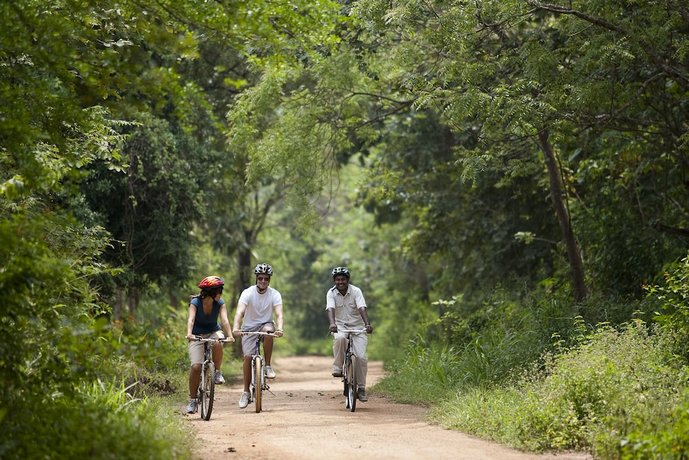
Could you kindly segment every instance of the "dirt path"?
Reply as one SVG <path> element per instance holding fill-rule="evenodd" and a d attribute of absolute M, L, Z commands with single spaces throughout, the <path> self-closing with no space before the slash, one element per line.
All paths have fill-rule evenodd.
<path fill-rule="evenodd" d="M 271 383 L 271 392 L 264 394 L 263 411 L 257 414 L 252 403 L 245 409 L 239 409 L 238 400 L 241 393 L 241 383 L 233 382 L 216 387 L 216 398 L 211 420 L 205 423 L 197 414 L 187 419 L 199 438 L 196 454 L 197 459 L 319 459 L 384 459 L 523 460 L 538 459 L 579 460 L 591 458 L 580 454 L 542 455 L 526 454 L 458 432 L 447 430 L 424 422 L 425 409 L 418 407 L 393 403 L 374 392 L 369 392 L 369 401 L 365 403 L 358 402 L 354 414 L 345 409 L 341 380 L 330 377 L 331 358 L 308 356 L 275 359 L 273 364 L 278 376 Z M 369 367 L 369 387 L 383 376 L 381 362 L 370 362 Z"/>

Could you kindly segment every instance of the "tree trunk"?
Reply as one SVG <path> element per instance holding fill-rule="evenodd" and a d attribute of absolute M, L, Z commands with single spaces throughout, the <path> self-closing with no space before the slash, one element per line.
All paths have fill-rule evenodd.
<path fill-rule="evenodd" d="M 123 294 L 123 290 L 121 286 L 116 285 L 115 290 L 115 300 L 113 310 L 113 318 L 115 322 L 119 322 L 122 318 L 122 314 L 124 306 Z"/>
<path fill-rule="evenodd" d="M 233 293 L 232 304 L 235 305 L 242 291 L 252 284 L 250 275 L 251 271 L 251 250 L 247 248 L 245 249 L 240 249 L 237 254 L 238 268 L 237 277 L 235 283 L 235 288 Z"/>
<path fill-rule="evenodd" d="M 571 225 L 571 221 L 566 202 L 566 197 L 564 191 L 563 183 L 556 155 L 550 142 L 548 130 L 545 129 L 539 132 L 538 137 L 540 146 L 544 154 L 550 183 L 550 192 L 564 240 L 566 246 L 572 280 L 575 303 L 581 303 L 586 299 L 588 292 L 585 281 L 583 263 L 578 245 Z"/>
<path fill-rule="evenodd" d="M 133 320 L 138 309 L 139 303 L 139 291 L 138 287 L 130 287 L 128 295 L 128 319 Z"/>

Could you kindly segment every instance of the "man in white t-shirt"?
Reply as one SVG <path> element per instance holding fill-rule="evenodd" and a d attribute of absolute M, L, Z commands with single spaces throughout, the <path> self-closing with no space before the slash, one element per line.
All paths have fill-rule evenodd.
<path fill-rule="evenodd" d="M 273 270 L 271 266 L 265 263 L 257 264 L 254 270 L 256 277 L 256 285 L 249 287 L 242 292 L 238 301 L 237 309 L 234 319 L 233 332 L 234 336 L 241 335 L 241 331 L 248 332 L 274 332 L 277 337 L 283 336 L 283 308 L 281 294 L 269 286 Z M 243 366 L 243 378 L 244 388 L 239 403 L 240 408 L 247 407 L 250 396 L 249 390 L 251 379 L 251 357 L 255 349 L 256 339 L 255 335 L 242 336 L 242 348 L 244 357 Z M 271 379 L 277 377 L 271 365 L 273 346 L 273 336 L 264 336 L 264 354 L 266 366 L 266 377 Z M 240 323 L 243 319 L 242 325 L 240 330 Z M 272 320 L 275 315 L 275 322 Z"/>
<path fill-rule="evenodd" d="M 329 320 L 329 329 L 333 334 L 333 350 L 334 360 L 332 370 L 333 377 L 341 377 L 345 351 L 347 335 L 337 330 L 366 330 L 367 335 L 373 332 L 368 316 L 366 303 L 361 289 L 349 283 L 351 273 L 347 267 L 336 267 L 331 272 L 335 285 L 329 289 L 326 295 L 326 309 Z M 365 389 L 367 370 L 367 348 L 368 336 L 363 333 L 352 334 L 352 350 L 357 359 L 357 373 L 359 377 L 357 395 L 358 400 L 365 403 L 368 399 Z"/>

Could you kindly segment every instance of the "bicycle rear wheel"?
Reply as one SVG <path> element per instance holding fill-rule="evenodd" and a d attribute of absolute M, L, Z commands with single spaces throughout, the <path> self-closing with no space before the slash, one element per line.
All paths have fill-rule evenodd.
<path fill-rule="evenodd" d="M 260 413 L 262 409 L 262 400 L 263 378 L 263 363 L 262 359 L 258 358 L 254 360 L 253 373 L 253 378 L 255 383 L 254 387 L 255 391 L 255 409 L 256 413 Z"/>
<path fill-rule="evenodd" d="M 202 419 L 206 421 L 210 419 L 213 406 L 214 396 L 214 389 L 215 383 L 214 381 L 215 367 L 213 362 L 208 362 L 204 367 L 202 371 L 202 378 L 199 389 L 200 393 L 199 403 L 200 405 L 200 414 Z"/>
<path fill-rule="evenodd" d="M 357 397 L 357 389 L 356 366 L 356 357 L 352 355 L 347 366 L 346 393 L 346 406 L 351 412 L 355 412 Z"/>

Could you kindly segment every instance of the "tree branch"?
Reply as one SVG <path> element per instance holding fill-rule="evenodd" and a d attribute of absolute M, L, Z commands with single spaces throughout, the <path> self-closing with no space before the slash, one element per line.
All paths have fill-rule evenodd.
<path fill-rule="evenodd" d="M 685 228 L 681 228 L 673 227 L 666 225 L 660 222 L 655 222 L 651 227 L 661 232 L 688 238 L 689 238 L 689 229 Z"/>
<path fill-rule="evenodd" d="M 535 0 L 526 0 L 527 4 L 545 11 L 561 14 L 572 15 L 590 23 L 621 34 L 626 37 L 631 37 L 635 34 L 602 18 L 590 15 L 578 10 L 567 7 L 547 3 L 543 3 Z M 635 37 L 638 41 L 638 43 L 651 59 L 657 65 L 667 74 L 685 82 L 689 84 L 689 76 L 668 64 L 661 56 L 656 53 L 652 45 L 639 37 Z"/>

